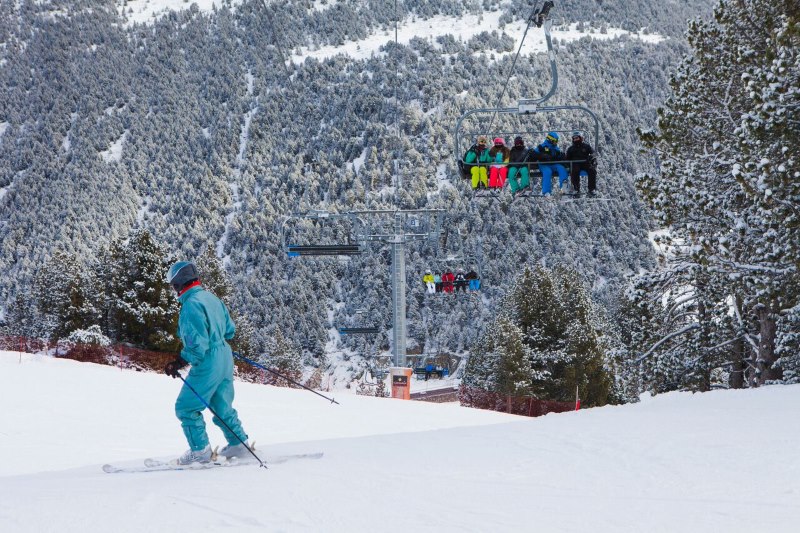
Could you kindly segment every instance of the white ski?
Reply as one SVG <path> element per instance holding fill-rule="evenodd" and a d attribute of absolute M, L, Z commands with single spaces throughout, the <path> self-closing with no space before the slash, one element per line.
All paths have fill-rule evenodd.
<path fill-rule="evenodd" d="M 187 465 L 179 465 L 174 460 L 167 462 L 156 459 L 149 458 L 144 460 L 143 465 L 123 466 L 108 464 L 103 465 L 102 470 L 107 473 L 135 473 L 154 472 L 174 470 L 178 471 L 187 470 L 205 470 L 214 468 L 253 465 L 259 465 L 259 463 L 251 458 L 250 460 L 236 458 L 230 459 L 221 458 L 205 463 L 194 463 Z M 323 457 L 323 452 L 281 455 L 271 456 L 261 456 L 262 461 L 267 465 L 280 464 L 295 460 L 306 459 L 318 459 Z"/>

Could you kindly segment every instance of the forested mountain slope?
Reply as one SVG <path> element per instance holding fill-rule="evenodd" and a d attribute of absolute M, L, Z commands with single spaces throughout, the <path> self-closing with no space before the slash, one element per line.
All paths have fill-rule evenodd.
<path fill-rule="evenodd" d="M 457 174 L 452 148 L 455 120 L 469 108 L 497 105 L 521 34 L 480 33 L 469 40 L 420 37 L 398 47 L 390 43 L 365 60 L 341 55 L 324 60 L 289 60 L 292 55 L 385 32 L 388 43 L 395 15 L 393 1 L 245 2 L 204 12 L 193 6 L 142 25 L 126 18 L 125 6 L 100 0 L 0 1 L 0 307 L 29 292 L 33 274 L 57 250 L 73 251 L 91 262 L 102 243 L 144 227 L 183 258 L 195 258 L 210 246 L 225 262 L 233 282 L 235 307 L 255 325 L 255 342 L 262 347 L 278 329 L 304 347 L 309 356 L 322 357 L 329 340 L 328 328 L 346 322 L 361 307 L 387 331 L 391 326 L 388 252 L 374 253 L 351 260 L 287 260 L 279 245 L 282 216 L 307 209 L 442 208 L 453 214 L 453 231 L 462 231 L 467 252 L 478 257 L 484 280 L 483 299 L 431 304 L 422 293 L 421 272 L 435 264 L 428 249 L 416 248 L 409 255 L 409 347 L 423 349 L 435 335 L 437 345 L 454 351 L 466 348 L 494 315 L 507 284 L 529 264 L 566 264 L 577 268 L 601 303 L 613 301 L 626 277 L 653 265 L 653 250 L 646 237 L 652 221 L 633 191 L 633 176 L 653 166 L 652 158 L 641 153 L 636 127 L 651 127 L 667 89 L 668 73 L 685 49 L 682 34 L 687 18 L 707 15 L 712 2 L 614 1 L 558 1 L 555 24 L 581 23 L 588 37 L 556 43 L 560 83 L 552 103 L 586 105 L 601 119 L 599 187 L 610 199 L 602 202 L 475 201 Z M 527 2 L 417 1 L 399 2 L 401 21 L 443 15 L 458 17 L 463 25 L 481 25 L 482 15 L 502 10 L 501 22 L 518 22 L 531 12 Z M 550 83 L 546 54 L 522 56 L 501 105 L 545 93 Z M 658 44 L 629 36 L 610 39 L 589 39 L 590 27 L 599 34 L 610 27 L 665 36 Z M 393 160 L 399 160 L 402 188 L 394 189 Z M 388 335 L 377 342 L 388 348 Z"/>

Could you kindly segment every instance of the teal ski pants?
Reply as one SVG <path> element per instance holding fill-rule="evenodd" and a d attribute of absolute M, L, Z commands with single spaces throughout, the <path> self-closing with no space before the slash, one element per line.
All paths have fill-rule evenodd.
<path fill-rule="evenodd" d="M 517 167 L 509 167 L 508 176 L 508 181 L 512 194 L 518 191 L 529 187 L 529 171 L 527 166 Z M 517 176 L 521 177 L 518 182 Z"/>
<path fill-rule="evenodd" d="M 230 350 L 227 346 L 222 349 L 213 350 L 205 360 L 197 366 L 192 366 L 186 380 L 211 407 L 221 419 L 213 416 L 213 421 L 222 431 L 229 445 L 239 444 L 239 439 L 224 426 L 223 421 L 245 442 L 248 438 L 243 430 L 236 411 L 232 406 L 234 397 L 233 378 L 233 362 Z M 203 411 L 206 407 L 192 390 L 184 384 L 175 403 L 175 411 L 191 449 L 196 451 L 205 448 L 209 443 Z"/>

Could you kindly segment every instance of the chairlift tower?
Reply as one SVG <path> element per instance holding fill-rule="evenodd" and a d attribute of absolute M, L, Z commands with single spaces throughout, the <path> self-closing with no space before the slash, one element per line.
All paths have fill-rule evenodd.
<path fill-rule="evenodd" d="M 357 255 L 369 250 L 369 244 L 373 242 L 390 245 L 393 319 L 392 347 L 393 367 L 406 367 L 407 326 L 406 321 L 406 275 L 405 256 L 406 246 L 414 242 L 427 241 L 433 244 L 438 243 L 446 210 L 436 209 L 398 210 L 362 210 L 339 213 L 330 213 L 317 210 L 302 214 L 295 214 L 285 218 L 281 231 L 281 237 L 284 249 L 290 257 L 305 256 L 324 256 Z M 344 219 L 351 223 L 351 238 L 347 244 L 316 244 L 299 246 L 288 242 L 290 221 L 299 219 L 330 220 Z"/>
<path fill-rule="evenodd" d="M 356 237 L 366 242 L 381 242 L 390 246 L 393 319 L 392 345 L 393 367 L 406 367 L 407 326 L 406 319 L 406 265 L 405 258 L 406 246 L 410 243 L 422 241 L 437 242 L 441 233 L 442 219 L 445 211 L 440 209 L 421 209 L 419 210 L 369 210 L 351 212 L 362 220 L 368 218 L 372 220 L 390 219 L 390 232 L 372 231 Z M 365 224 L 364 229 L 375 229 L 374 225 Z"/>

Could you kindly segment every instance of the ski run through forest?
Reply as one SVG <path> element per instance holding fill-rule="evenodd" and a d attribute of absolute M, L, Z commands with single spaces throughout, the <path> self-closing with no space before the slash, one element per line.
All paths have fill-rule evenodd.
<path fill-rule="evenodd" d="M 793 531 L 800 506 L 797 409 L 800 380 L 800 6 L 796 0 L 566 0 L 553 2 L 521 0 L 196 0 L 0 0 L 0 388 L 8 402 L 0 412 L 0 440 L 8 459 L 0 469 L 0 531 L 13 531 L 587 531 Z M 165 274 L 176 261 L 193 261 L 205 289 L 220 297 L 235 324 L 235 405 L 269 468 L 234 463 L 200 471 L 173 471 L 162 465 L 186 449 L 174 404 L 181 383 L 162 374 L 183 347 L 177 328 L 181 305 Z M 390 400 L 398 350 L 415 398 L 439 396 L 443 403 Z M 208 424 L 213 446 L 225 444 L 216 426 Z"/>

